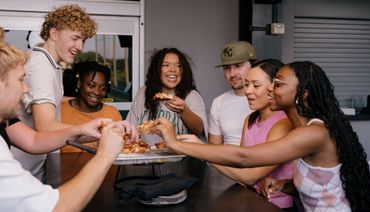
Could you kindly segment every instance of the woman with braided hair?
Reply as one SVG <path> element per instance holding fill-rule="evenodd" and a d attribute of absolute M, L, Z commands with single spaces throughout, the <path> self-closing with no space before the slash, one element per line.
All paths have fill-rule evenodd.
<path fill-rule="evenodd" d="M 277 164 L 296 159 L 293 181 L 306 211 L 370 211 L 370 173 L 364 150 L 350 124 L 341 110 L 334 94 L 333 86 L 322 69 L 312 62 L 305 61 L 291 63 L 281 68 L 274 79 L 274 85 L 269 88 L 270 92 L 276 103 L 269 107 L 273 110 L 283 110 L 295 128 L 285 136 L 274 141 L 246 148 L 231 146 L 204 145 L 190 142 L 197 142 L 197 138 L 190 135 L 181 135 L 176 137 L 171 124 L 162 119 L 155 121 L 155 126 L 152 130 L 162 135 L 167 146 L 179 152 L 215 163 L 237 167 L 253 167 Z M 269 192 L 281 191 L 286 192 L 289 187 L 272 180 L 266 184 Z"/>

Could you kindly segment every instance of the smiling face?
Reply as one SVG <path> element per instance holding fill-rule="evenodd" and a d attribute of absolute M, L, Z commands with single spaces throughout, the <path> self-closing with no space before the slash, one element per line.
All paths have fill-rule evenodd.
<path fill-rule="evenodd" d="M 247 75 L 245 82 L 245 94 L 247 97 L 250 109 L 255 110 L 263 110 L 269 107 L 270 97 L 269 99 L 268 93 L 269 93 L 267 89 L 272 83 L 270 78 L 268 74 L 267 74 L 259 67 L 255 67 L 251 69 L 250 69 Z"/>
<path fill-rule="evenodd" d="M 166 54 L 162 63 L 160 77 L 163 86 L 162 91 L 171 94 L 175 93 L 175 89 L 177 85 L 181 82 L 182 76 L 182 66 L 179 59 L 177 55 L 173 53 L 169 53 L 167 54 Z"/>
<path fill-rule="evenodd" d="M 55 51 L 53 56 L 55 57 L 54 59 L 58 62 L 63 61 L 68 64 L 72 64 L 77 54 L 82 51 L 85 41 L 81 33 L 79 32 L 68 30 L 62 30 L 58 31 L 54 28 L 52 29 L 51 30 L 51 38 L 54 39 L 55 43 Z"/>
<path fill-rule="evenodd" d="M 12 68 L 8 71 L 4 79 L 0 80 L 0 99 L 2 99 L 1 108 L 1 118 L 2 120 L 6 119 L 13 118 L 19 115 L 19 113 L 21 106 L 21 101 L 22 97 L 28 90 L 24 80 L 25 74 L 23 64 L 19 64 Z"/>
<path fill-rule="evenodd" d="M 269 90 L 275 100 L 276 104 L 271 104 L 270 107 L 271 110 L 283 110 L 288 108 L 295 107 L 295 102 L 296 94 L 297 90 L 298 80 L 293 70 L 287 66 L 282 66 L 284 67 L 280 68 L 276 75 L 277 80 L 276 80 L 274 84 L 269 87 Z"/>
<path fill-rule="evenodd" d="M 78 82 L 79 92 L 79 98 L 81 99 L 79 107 L 84 111 L 94 111 L 98 110 L 99 107 L 107 93 L 107 82 L 103 73 L 97 71 L 94 77 L 93 72 L 91 72 L 86 76 L 82 79 L 83 80 Z"/>

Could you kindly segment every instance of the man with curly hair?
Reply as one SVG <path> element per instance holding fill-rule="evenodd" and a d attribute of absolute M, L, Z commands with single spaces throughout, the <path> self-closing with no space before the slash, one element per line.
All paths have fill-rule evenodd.
<path fill-rule="evenodd" d="M 68 64 L 72 64 L 77 54 L 82 51 L 85 41 L 95 35 L 97 30 L 97 25 L 93 19 L 81 8 L 77 5 L 66 5 L 56 9 L 45 16 L 40 35 L 45 42 L 35 45 L 29 53 L 29 59 L 25 65 L 25 70 L 26 74 L 25 79 L 30 91 L 22 99 L 24 109 L 19 118 L 28 125 L 36 130 L 42 130 L 46 131 L 63 129 L 71 126 L 60 123 L 60 107 L 63 96 L 62 69 L 60 66 L 60 61 Z M 16 148 L 11 148 L 16 160 L 21 161 L 22 167 L 29 171 L 35 176 L 41 180 L 45 180 L 44 170 L 45 154 L 41 155 L 31 155 L 23 151 Z"/>

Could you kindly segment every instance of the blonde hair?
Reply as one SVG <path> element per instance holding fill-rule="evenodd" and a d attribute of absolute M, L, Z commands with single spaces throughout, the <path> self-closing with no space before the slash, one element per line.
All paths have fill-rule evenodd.
<path fill-rule="evenodd" d="M 23 65 L 26 63 L 27 57 L 26 53 L 15 47 L 2 41 L 0 41 L 0 80 L 2 80 L 6 79 L 6 77 L 9 71 L 10 70 L 18 65 Z"/>
<path fill-rule="evenodd" d="M 0 27 L 0 42 L 4 41 L 5 31 L 6 30 L 2 27 Z"/>
<path fill-rule="evenodd" d="M 96 34 L 97 28 L 97 24 L 82 8 L 77 5 L 67 5 L 60 7 L 49 13 L 45 16 L 45 20 L 42 25 L 42 29 L 40 35 L 46 42 L 50 35 L 49 32 L 51 28 L 55 28 L 59 31 L 60 30 L 70 30 L 75 31 L 81 33 L 85 40 L 92 37 Z"/>

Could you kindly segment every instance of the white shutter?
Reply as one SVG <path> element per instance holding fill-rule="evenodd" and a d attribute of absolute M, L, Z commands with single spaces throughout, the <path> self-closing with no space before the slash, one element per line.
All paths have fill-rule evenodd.
<path fill-rule="evenodd" d="M 370 20 L 338 19 L 304 18 L 296 17 L 294 25 L 294 61 L 309 60 L 321 66 L 328 76 L 335 87 L 335 93 L 342 107 L 352 107 L 352 97 L 360 97 L 364 99 L 370 94 Z"/>

